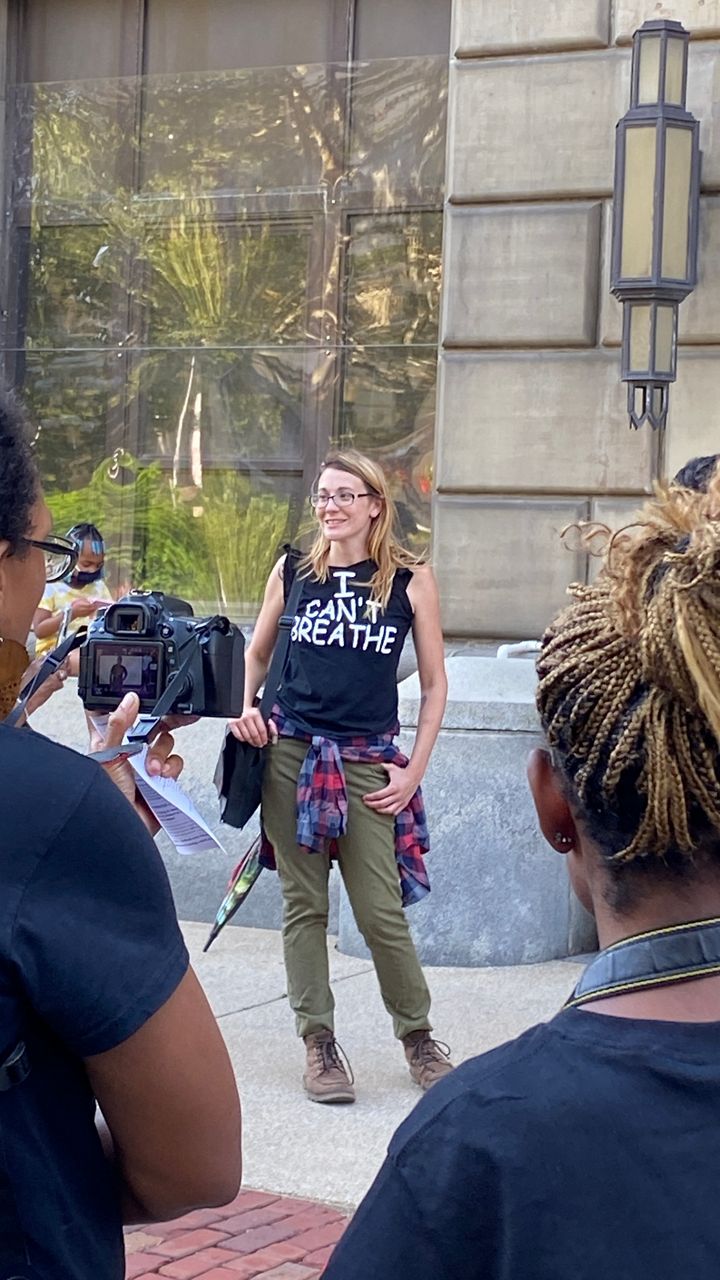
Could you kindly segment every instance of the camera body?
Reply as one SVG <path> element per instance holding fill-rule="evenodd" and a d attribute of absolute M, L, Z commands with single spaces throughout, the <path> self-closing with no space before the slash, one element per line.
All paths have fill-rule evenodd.
<path fill-rule="evenodd" d="M 114 709 L 125 694 L 133 691 L 140 698 L 140 714 L 151 714 L 173 679 L 178 683 L 172 703 L 163 713 L 217 717 L 232 717 L 242 713 L 244 686 L 244 638 L 241 631 L 225 617 L 196 618 L 189 603 L 161 592 L 132 591 L 103 611 L 89 627 L 87 639 L 80 650 L 78 691 L 86 710 L 103 711 Z"/>

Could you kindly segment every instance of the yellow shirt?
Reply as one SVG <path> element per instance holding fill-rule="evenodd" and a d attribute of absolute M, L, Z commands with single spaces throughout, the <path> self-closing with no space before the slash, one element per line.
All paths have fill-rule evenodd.
<path fill-rule="evenodd" d="M 75 589 L 63 581 L 47 584 L 46 591 L 38 607 L 53 613 L 58 610 L 63 610 L 72 604 L 73 600 L 80 598 L 87 598 L 101 600 L 111 603 L 113 599 L 104 579 L 99 580 Z M 52 635 L 37 639 L 35 654 L 41 656 L 51 651 L 58 644 L 59 631 Z M 93 615 L 70 619 L 67 629 L 68 634 L 91 622 Z"/>

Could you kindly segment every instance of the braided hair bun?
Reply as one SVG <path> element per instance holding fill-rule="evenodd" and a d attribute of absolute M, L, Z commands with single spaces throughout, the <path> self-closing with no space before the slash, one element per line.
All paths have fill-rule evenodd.
<path fill-rule="evenodd" d="M 611 863 L 624 865 L 641 859 L 681 870 L 700 852 L 720 852 L 720 521 L 720 475 L 715 469 L 703 493 L 677 485 L 663 488 L 641 511 L 637 523 L 612 536 L 606 529 L 603 566 L 595 584 L 570 586 L 573 602 L 546 631 L 537 663 L 539 682 L 536 702 L 551 752 L 590 835 Z M 583 531 L 597 546 L 598 526 Z"/>

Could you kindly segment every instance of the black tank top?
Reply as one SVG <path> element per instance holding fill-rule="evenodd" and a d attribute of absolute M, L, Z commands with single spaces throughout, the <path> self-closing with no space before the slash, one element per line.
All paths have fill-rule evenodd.
<path fill-rule="evenodd" d="M 279 707 L 305 732 L 337 737 L 378 735 L 394 727 L 398 717 L 397 669 L 404 642 L 414 619 L 406 589 L 413 572 L 407 569 L 397 569 L 386 611 L 369 602 L 369 582 L 376 568 L 374 561 L 366 560 L 351 566 L 331 569 L 326 584 L 309 577 L 304 584 L 291 635 L 291 643 L 278 695 Z M 299 555 L 294 549 L 287 553 L 284 568 L 284 592 L 286 601 L 297 567 Z"/>

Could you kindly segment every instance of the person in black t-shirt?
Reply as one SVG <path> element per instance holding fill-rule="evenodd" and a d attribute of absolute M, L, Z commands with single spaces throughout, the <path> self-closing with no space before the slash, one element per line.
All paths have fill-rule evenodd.
<path fill-rule="evenodd" d="M 720 523 L 712 517 L 720 499 L 720 476 L 715 468 L 700 492 L 672 484 L 644 509 L 637 524 L 609 540 L 604 568 L 594 585 L 571 587 L 574 602 L 549 626 L 538 659 L 538 706 L 548 746 L 531 755 L 529 778 L 542 830 L 551 847 L 565 855 L 574 891 L 595 916 L 602 950 L 585 972 L 567 1006 L 551 1021 L 464 1065 L 420 1104 L 393 1138 L 383 1168 L 329 1262 L 323 1280 L 393 1280 L 401 1274 L 416 1280 L 671 1280 L 716 1280 L 720 1265 L 720 1216 L 717 1211 L 720 1129 Z"/>
<path fill-rule="evenodd" d="M 403 1043 L 412 1079 L 425 1090 L 450 1071 L 449 1050 L 431 1037 L 430 997 L 402 908 L 430 891 L 423 860 L 428 843 L 420 786 L 442 719 L 447 691 L 437 590 L 431 568 L 405 550 L 394 537 L 394 506 L 384 474 L 371 460 L 352 450 L 332 454 L 322 464 L 310 499 L 319 530 L 306 558 L 291 550 L 272 570 L 246 660 L 245 706 L 230 728 L 239 739 L 264 747 L 270 738 L 263 784 L 263 863 L 279 870 L 284 900 L 283 938 L 289 998 L 308 1055 L 303 1083 L 309 1098 L 318 1103 L 352 1103 L 356 1096 L 334 1036 L 326 941 L 329 861 L 336 856 L 358 926 L 371 952 L 384 1002 L 393 1019 L 395 1036 Z M 398 715 L 397 668 L 404 641 L 411 628 L 417 656 L 422 705 L 414 745 L 409 761 L 394 746 Z M 298 572 L 304 583 L 292 629 L 290 647 L 272 717 L 267 725 L 253 702 L 268 668 L 291 585 Z"/>
<path fill-rule="evenodd" d="M 123 687 L 128 675 L 127 669 L 118 658 L 110 669 L 110 688 L 112 693 L 118 695 L 122 693 Z"/>
<path fill-rule="evenodd" d="M 0 1278 L 11 1280 L 122 1280 L 125 1271 L 121 1223 L 169 1219 L 193 1207 L 228 1202 L 238 1189 L 240 1170 L 240 1115 L 231 1065 L 211 1011 L 190 968 L 162 862 L 150 834 L 155 820 L 137 796 L 132 769 L 121 759 L 106 769 L 30 731 L 0 724 Z M 75 553 L 53 536 L 21 413 L 11 402 L 0 402 L 0 721 L 13 709 L 28 660 L 24 642 L 47 577 L 71 570 Z M 147 757 L 150 772 L 176 777 L 183 765 L 164 731 Z M 138 697 L 129 693 L 111 717 L 104 745 L 118 746 L 138 713 Z M 105 1120 L 96 1124 L 96 1100 Z"/>

